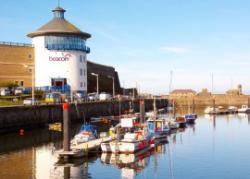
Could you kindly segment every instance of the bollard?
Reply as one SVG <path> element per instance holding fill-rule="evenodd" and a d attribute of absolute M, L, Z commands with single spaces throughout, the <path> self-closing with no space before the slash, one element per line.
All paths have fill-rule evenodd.
<path fill-rule="evenodd" d="M 68 103 L 64 103 L 63 106 L 63 150 L 66 151 L 70 151 L 70 126 L 69 111 L 69 105 Z"/>

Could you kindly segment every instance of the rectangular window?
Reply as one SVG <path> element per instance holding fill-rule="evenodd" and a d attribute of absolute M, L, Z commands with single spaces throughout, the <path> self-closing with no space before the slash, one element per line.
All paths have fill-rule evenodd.
<path fill-rule="evenodd" d="M 24 81 L 20 81 L 20 86 L 24 86 Z"/>
<path fill-rule="evenodd" d="M 80 82 L 80 86 L 82 89 L 83 85 L 83 82 Z"/>
<path fill-rule="evenodd" d="M 83 70 L 81 68 L 80 70 L 80 76 L 84 75 L 83 74 Z"/>
<path fill-rule="evenodd" d="M 84 69 L 84 76 L 86 76 L 86 69 Z"/>
<path fill-rule="evenodd" d="M 86 87 L 86 82 L 84 82 L 84 87 Z"/>
<path fill-rule="evenodd" d="M 80 55 L 80 61 L 82 64 L 83 59 L 82 55 Z"/>

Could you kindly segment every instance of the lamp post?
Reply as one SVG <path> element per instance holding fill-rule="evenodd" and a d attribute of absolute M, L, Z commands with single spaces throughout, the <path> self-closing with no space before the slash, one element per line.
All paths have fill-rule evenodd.
<path fill-rule="evenodd" d="M 112 76 L 108 76 L 108 78 L 112 79 L 113 83 L 113 97 L 115 97 L 115 80 L 113 79 L 116 79 Z"/>
<path fill-rule="evenodd" d="M 34 79 L 35 81 L 34 75 L 35 77 L 34 72 L 34 65 L 24 65 L 24 67 L 30 69 L 32 72 L 32 80 L 31 78 L 32 82 L 32 105 L 36 104 L 35 103 L 35 88 L 34 85 L 35 87 L 34 83 L 35 85 Z"/>
<path fill-rule="evenodd" d="M 99 97 L 99 74 L 93 73 L 91 73 L 91 75 L 96 76 L 97 80 L 96 84 L 97 83 L 96 85 L 97 89 L 97 94 Z"/>

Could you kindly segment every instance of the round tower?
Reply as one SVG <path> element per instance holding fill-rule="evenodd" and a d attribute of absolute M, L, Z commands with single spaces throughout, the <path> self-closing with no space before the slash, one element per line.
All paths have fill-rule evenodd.
<path fill-rule="evenodd" d="M 32 38 L 32 44 L 34 45 L 35 57 L 35 86 L 39 88 L 52 90 L 59 91 L 69 91 L 73 92 L 78 91 L 85 93 L 87 92 L 87 60 L 86 55 L 90 52 L 90 48 L 86 46 L 86 40 L 91 37 L 91 35 L 78 29 L 78 28 L 69 22 L 64 18 L 64 13 L 66 12 L 62 7 L 57 7 L 52 11 L 54 14 L 54 18 L 49 22 L 34 32 L 29 33 L 27 36 Z"/>

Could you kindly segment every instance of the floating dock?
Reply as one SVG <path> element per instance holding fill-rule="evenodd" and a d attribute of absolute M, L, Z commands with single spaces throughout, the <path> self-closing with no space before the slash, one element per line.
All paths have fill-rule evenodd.
<path fill-rule="evenodd" d="M 69 151 L 65 151 L 61 150 L 57 152 L 59 158 L 78 158 L 88 156 L 89 154 L 98 153 L 99 153 L 100 149 L 100 146 L 102 142 L 108 142 L 112 140 L 110 137 L 103 137 L 105 138 L 101 138 L 93 140 L 79 144 L 75 145 L 71 145 L 71 150 Z"/>

